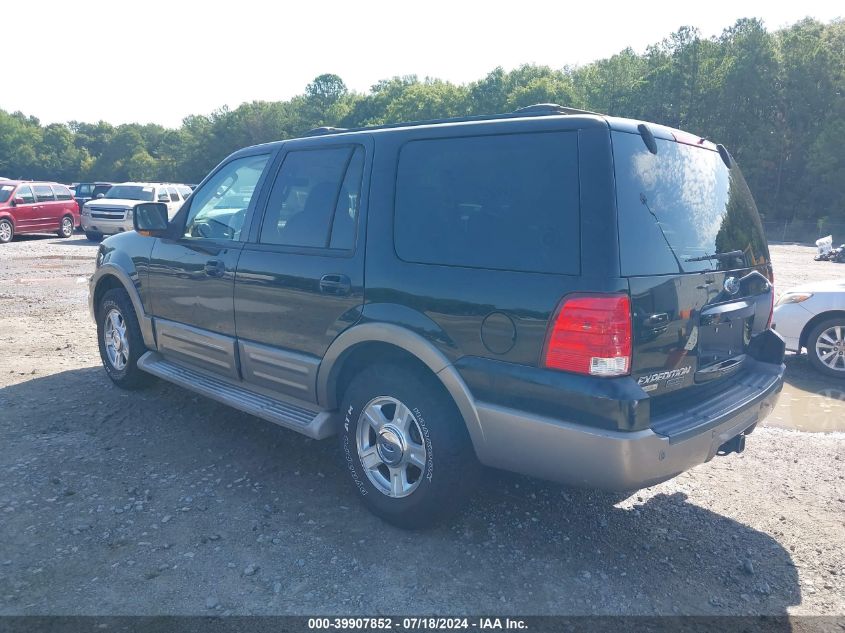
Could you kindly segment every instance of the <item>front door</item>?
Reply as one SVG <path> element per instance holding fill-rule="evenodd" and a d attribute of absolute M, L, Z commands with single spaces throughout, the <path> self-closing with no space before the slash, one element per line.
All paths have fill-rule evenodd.
<path fill-rule="evenodd" d="M 36 203 L 31 185 L 20 185 L 13 195 L 15 199 L 21 198 L 23 202 L 17 202 L 13 211 L 13 216 L 15 223 L 15 228 L 16 232 L 24 232 L 30 230 L 36 224 L 37 214 Z"/>
<path fill-rule="evenodd" d="M 169 237 L 157 240 L 151 255 L 149 278 L 151 311 L 155 318 L 159 351 L 165 356 L 234 378 L 238 377 L 235 347 L 235 328 L 233 294 L 235 270 L 243 244 L 241 232 L 255 202 L 253 194 L 260 189 L 262 175 L 270 159 L 269 153 L 238 157 L 221 166 L 197 191 L 189 207 L 174 220 Z"/>
<path fill-rule="evenodd" d="M 235 284 L 235 309 L 242 376 L 247 382 L 309 401 L 316 401 L 316 372 L 323 354 L 336 336 L 358 320 L 363 302 L 364 266 L 362 209 L 366 209 L 366 174 L 372 154 L 368 138 L 362 144 L 340 143 L 327 138 L 288 142 L 275 173 L 261 222 L 255 222 L 249 240 L 244 246 L 238 266 Z"/>

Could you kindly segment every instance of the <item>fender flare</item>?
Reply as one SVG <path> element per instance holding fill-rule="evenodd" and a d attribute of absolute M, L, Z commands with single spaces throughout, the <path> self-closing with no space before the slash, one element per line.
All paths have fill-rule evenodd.
<path fill-rule="evenodd" d="M 339 405 L 336 396 L 336 382 L 346 357 L 357 345 L 375 342 L 390 344 L 411 354 L 431 370 L 448 392 L 457 406 L 464 420 L 471 439 L 477 451 L 484 444 L 484 437 L 474 398 L 457 370 L 444 354 L 429 341 L 420 335 L 406 328 L 393 324 L 377 322 L 356 325 L 342 332 L 332 343 L 326 352 L 318 370 L 316 387 L 318 403 L 326 409 L 335 410 Z"/>
<path fill-rule="evenodd" d="M 116 278 L 125 289 L 131 300 L 138 320 L 145 346 L 150 349 L 157 349 L 152 318 L 145 313 L 139 292 L 135 283 L 127 272 L 122 268 L 112 263 L 103 263 L 93 274 L 89 283 L 89 309 L 92 319 L 96 320 L 96 307 L 94 302 L 97 288 L 103 279 L 110 276 Z"/>

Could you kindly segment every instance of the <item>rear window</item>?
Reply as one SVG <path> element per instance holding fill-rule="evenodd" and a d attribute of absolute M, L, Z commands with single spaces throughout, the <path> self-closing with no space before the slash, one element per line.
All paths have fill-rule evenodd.
<path fill-rule="evenodd" d="M 53 190 L 55 194 L 57 200 L 61 200 L 63 201 L 72 199 L 72 195 L 70 189 L 63 185 L 52 185 Z"/>
<path fill-rule="evenodd" d="M 518 271 L 576 274 L 580 271 L 578 161 L 577 136 L 575 132 L 555 132 L 410 141 L 400 150 L 395 207 L 395 247 L 398 257 L 411 262 Z"/>
<path fill-rule="evenodd" d="M 665 274 L 741 268 L 769 262 L 769 255 L 755 203 L 738 166 L 728 169 L 716 151 L 657 138 L 657 155 L 649 153 L 640 135 L 614 131 L 612 135 L 617 194 L 619 239 L 622 274 L 628 276 Z M 708 257 L 720 253 L 734 253 L 728 257 Z"/>

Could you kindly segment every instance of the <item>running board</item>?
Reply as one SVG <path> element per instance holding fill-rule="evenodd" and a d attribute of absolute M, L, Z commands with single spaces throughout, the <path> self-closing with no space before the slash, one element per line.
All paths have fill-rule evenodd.
<path fill-rule="evenodd" d="M 280 397 L 276 394 L 270 395 L 245 387 L 242 383 L 166 359 L 157 352 L 149 351 L 138 360 L 138 368 L 162 379 L 210 398 L 244 412 L 293 430 L 315 439 L 322 439 L 337 433 L 333 414 L 292 398 Z"/>

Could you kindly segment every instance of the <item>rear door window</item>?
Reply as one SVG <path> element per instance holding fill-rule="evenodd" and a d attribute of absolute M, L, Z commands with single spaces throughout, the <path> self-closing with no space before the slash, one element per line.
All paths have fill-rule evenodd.
<path fill-rule="evenodd" d="M 33 188 L 37 202 L 41 202 L 54 201 L 55 199 L 52 188 L 48 185 L 34 185 Z"/>
<path fill-rule="evenodd" d="M 291 151 L 286 156 L 273 185 L 260 235 L 260 243 L 297 247 L 351 249 L 357 213 L 357 201 L 360 196 L 361 171 L 363 164 L 363 148 L 345 146 L 322 149 Z"/>
<path fill-rule="evenodd" d="M 717 151 L 657 138 L 657 154 L 650 153 L 639 135 L 614 130 L 612 136 L 617 193 L 618 225 L 622 274 L 626 276 L 652 275 L 743 268 L 768 262 L 769 255 L 756 205 L 739 168 L 735 163 L 729 170 Z"/>
<path fill-rule="evenodd" d="M 398 167 L 395 207 L 395 249 L 400 258 L 412 262 L 504 270 L 572 274 L 580 273 L 580 224 L 577 132 L 554 132 L 410 141 L 401 149 Z"/>

